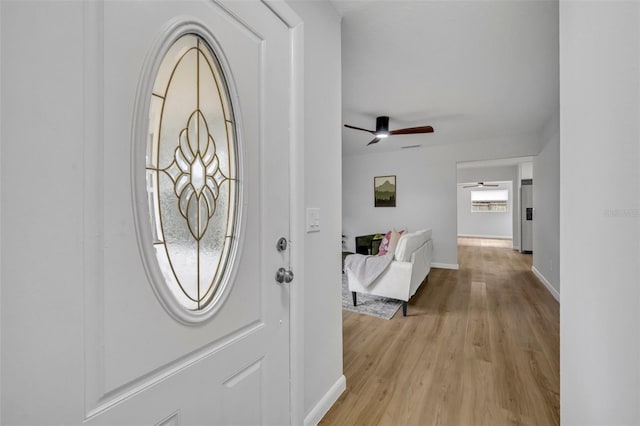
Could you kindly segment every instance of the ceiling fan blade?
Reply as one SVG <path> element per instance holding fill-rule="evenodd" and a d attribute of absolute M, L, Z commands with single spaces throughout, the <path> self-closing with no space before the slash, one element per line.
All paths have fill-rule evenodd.
<path fill-rule="evenodd" d="M 348 128 L 355 129 L 355 130 L 359 130 L 368 132 L 372 134 L 375 134 L 375 131 L 362 128 L 349 125 L 345 124 L 344 126 Z"/>
<path fill-rule="evenodd" d="M 433 127 L 431 126 L 418 126 L 420 127 L 405 128 L 403 129 L 393 130 L 388 133 L 391 135 L 414 134 L 423 133 L 433 133 L 434 131 Z"/>
<path fill-rule="evenodd" d="M 477 182 L 479 183 L 475 184 L 463 186 L 463 188 L 484 187 L 498 187 L 501 185 L 497 184 L 487 184 L 483 182 Z"/>
<path fill-rule="evenodd" d="M 366 145 L 368 146 L 372 144 L 378 143 L 381 139 L 377 137 L 375 138 L 370 142 Z"/>

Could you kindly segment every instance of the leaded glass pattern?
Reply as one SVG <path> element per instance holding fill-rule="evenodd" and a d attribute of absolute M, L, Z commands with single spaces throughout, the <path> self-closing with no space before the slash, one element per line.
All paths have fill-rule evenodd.
<path fill-rule="evenodd" d="M 221 291 L 222 279 L 227 265 L 236 224 L 237 202 L 237 165 L 235 124 L 228 88 L 219 63 L 213 51 L 202 37 L 194 34 L 186 34 L 177 39 L 169 49 L 158 70 L 152 91 L 149 110 L 149 127 L 146 157 L 146 181 L 154 248 L 165 282 L 178 302 L 187 310 L 200 311 L 210 305 Z"/>

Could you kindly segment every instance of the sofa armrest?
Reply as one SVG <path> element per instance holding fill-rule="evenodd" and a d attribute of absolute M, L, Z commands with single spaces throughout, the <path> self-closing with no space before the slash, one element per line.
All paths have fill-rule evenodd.
<path fill-rule="evenodd" d="M 410 290 L 410 298 L 415 293 L 420 285 L 430 272 L 432 259 L 433 245 L 432 240 L 429 240 L 411 255 L 411 262 L 414 266 L 412 272 Z"/>
<path fill-rule="evenodd" d="M 410 296 L 410 288 L 413 266 L 411 262 L 392 261 L 387 269 L 367 287 L 363 286 L 352 273 L 347 269 L 349 286 L 349 290 L 352 291 L 386 297 L 394 299 L 408 301 Z"/>

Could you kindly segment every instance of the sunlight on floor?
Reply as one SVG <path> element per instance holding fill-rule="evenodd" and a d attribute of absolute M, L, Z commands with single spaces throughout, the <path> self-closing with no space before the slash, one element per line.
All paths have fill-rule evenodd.
<path fill-rule="evenodd" d="M 513 246 L 512 239 L 496 239 L 480 238 L 458 237 L 458 245 L 467 246 L 493 247 L 504 248 L 512 248 Z"/>

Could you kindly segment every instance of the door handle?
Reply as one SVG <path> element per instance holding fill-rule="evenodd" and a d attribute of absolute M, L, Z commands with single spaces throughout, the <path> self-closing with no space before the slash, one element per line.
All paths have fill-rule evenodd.
<path fill-rule="evenodd" d="M 282 267 L 277 270 L 275 278 L 278 283 L 290 283 L 294 278 L 294 274 L 293 272 Z"/>

